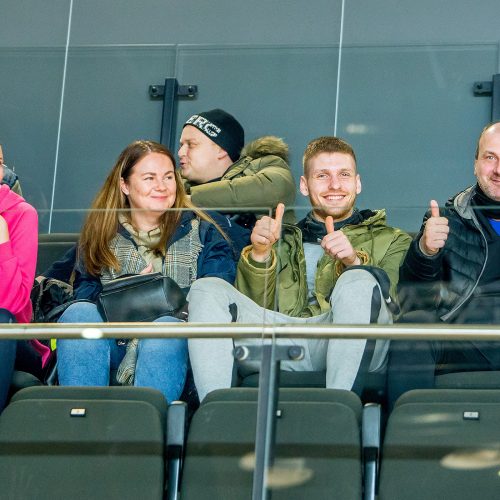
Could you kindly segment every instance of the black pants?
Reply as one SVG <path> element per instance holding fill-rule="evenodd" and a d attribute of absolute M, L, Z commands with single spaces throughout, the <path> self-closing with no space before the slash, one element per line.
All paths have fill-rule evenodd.
<path fill-rule="evenodd" d="M 442 374 L 455 372 L 500 370 L 500 342 L 472 341 L 403 341 L 393 340 L 389 352 L 388 375 L 388 396 L 390 408 L 392 408 L 398 397 L 408 390 L 433 388 L 436 373 Z M 402 322 L 417 323 L 441 323 L 434 314 L 422 311 L 417 311 L 404 317 Z"/>
<path fill-rule="evenodd" d="M 0 412 L 3 408 L 7 398 L 8 391 L 10 386 L 16 353 L 16 342 L 13 340 L 0 340 Z M 13 315 L 8 311 L 4 309 L 0 309 L 0 323 L 10 323 L 15 322 Z"/>

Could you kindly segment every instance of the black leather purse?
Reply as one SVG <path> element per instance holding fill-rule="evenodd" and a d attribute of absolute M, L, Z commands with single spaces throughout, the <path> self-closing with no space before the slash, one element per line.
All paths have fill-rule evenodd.
<path fill-rule="evenodd" d="M 162 316 L 173 316 L 182 320 L 187 320 L 187 303 L 185 295 L 179 286 L 174 280 L 159 273 L 152 273 L 148 274 L 127 275 L 105 283 L 97 301 L 97 307 L 104 320 L 110 322 L 144 322 L 153 321 Z"/>

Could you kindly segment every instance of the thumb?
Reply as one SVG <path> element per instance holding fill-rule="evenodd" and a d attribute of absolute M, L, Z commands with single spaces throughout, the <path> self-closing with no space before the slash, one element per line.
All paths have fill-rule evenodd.
<path fill-rule="evenodd" d="M 437 201 L 435 200 L 431 200 L 430 203 L 431 217 L 440 217 L 439 207 Z"/>
<path fill-rule="evenodd" d="M 283 203 L 279 203 L 277 206 L 275 214 L 275 222 L 281 226 L 282 221 L 285 209 L 285 205 Z"/>
<path fill-rule="evenodd" d="M 327 216 L 325 220 L 325 224 L 328 235 L 334 232 L 334 224 L 332 216 Z"/>

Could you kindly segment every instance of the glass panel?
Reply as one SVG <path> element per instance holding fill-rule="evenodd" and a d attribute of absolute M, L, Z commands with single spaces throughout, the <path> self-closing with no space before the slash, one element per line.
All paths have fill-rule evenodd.
<path fill-rule="evenodd" d="M 363 182 L 363 190 L 359 203 L 368 208 L 388 207 L 390 223 L 409 231 L 415 231 L 420 227 L 421 215 L 416 207 L 426 204 L 433 198 L 443 203 L 451 194 L 472 183 L 474 171 L 470 168 L 479 131 L 490 119 L 490 99 L 474 96 L 472 90 L 474 81 L 491 78 L 497 64 L 497 45 L 477 45 L 388 47 L 370 46 L 344 48 L 339 111 L 339 134 L 354 145 Z"/>
<path fill-rule="evenodd" d="M 19 179 L 22 191 L 26 199 L 39 210 L 39 226 L 41 231 L 46 231 L 48 226 L 48 211 L 50 207 L 57 143 L 57 135 L 64 61 L 64 47 L 67 31 L 68 2 L 60 0 L 45 5 L 35 1 L 17 2 L 3 2 L 1 11 L 0 54 L 1 81 L 0 86 L 0 140 L 3 150 L 5 164 L 14 169 Z"/>
<path fill-rule="evenodd" d="M 302 257 L 304 235 L 297 233 L 299 253 L 291 242 L 292 228 L 274 245 L 278 261 L 276 274 L 271 273 L 272 259 L 260 266 L 252 261 L 241 264 L 237 287 L 251 298 L 261 298 L 265 311 L 222 281 L 198 281 L 192 284 L 190 336 L 193 377 L 183 394 L 196 407 L 195 384 L 201 397 L 216 387 L 257 384 L 260 361 L 233 364 L 232 347 L 241 343 L 259 347 L 276 339 L 272 334 L 288 320 L 277 313 L 288 312 L 308 340 L 325 327 L 305 361 L 284 361 L 281 384 L 308 384 L 348 389 L 360 395 L 362 402 L 379 402 L 386 418 L 406 412 L 402 442 L 388 435 L 382 463 L 380 497 L 390 497 L 390 471 L 411 463 L 416 454 L 437 455 L 413 468 L 404 487 L 405 474 L 397 474 L 395 498 L 402 492 L 423 496 L 421 477 L 451 470 L 452 486 L 463 486 L 464 468 L 477 497 L 495 496 L 478 490 L 497 476 L 498 452 L 489 433 L 472 435 L 462 451 L 466 423 L 498 422 L 498 415 L 489 413 L 498 394 L 472 391 L 473 410 L 451 400 L 447 409 L 399 409 L 391 413 L 396 397 L 409 388 L 498 388 L 498 345 L 487 336 L 498 334 L 497 196 L 492 210 L 482 215 L 479 207 L 465 223 L 445 205 L 447 199 L 476 182 L 473 167 L 477 136 L 490 117 L 492 98 L 473 95 L 474 82 L 489 82 L 498 70 L 498 7 L 490 0 L 473 10 L 464 2 L 390 2 L 371 5 L 359 2 L 281 2 L 279 8 L 262 0 L 166 3 L 161 0 L 135 2 L 54 0 L 40 7 L 40 2 L 3 0 L 0 37 L 0 138 L 6 163 L 19 175 L 25 199 L 39 211 L 39 247 L 36 274 L 42 273 L 73 244 L 95 196 L 123 148 L 135 139 L 159 140 L 163 103 L 148 96 L 148 87 L 170 77 L 199 87 L 196 99 L 179 101 L 176 125 L 177 140 L 188 116 L 217 107 L 231 112 L 244 125 L 246 143 L 266 134 L 282 137 L 290 149 L 289 164 L 298 189 L 304 148 L 312 138 L 335 133 L 353 145 L 363 189 L 354 204 L 360 209 L 387 209 L 387 222 L 416 237 L 431 200 L 436 200 L 451 229 L 441 254 L 426 257 L 421 250 L 435 251 L 431 241 L 418 244 L 396 231 L 381 244 L 380 233 L 388 237 L 379 212 L 333 232 L 347 235 L 363 269 L 345 270 L 345 258 L 324 256 L 318 240 L 323 240 L 322 222 L 314 228 Z M 302 395 L 283 394 L 277 426 L 276 468 L 267 475 L 273 498 L 318 497 L 327 480 L 334 480 L 331 490 L 346 499 L 340 480 L 347 478 L 349 491 L 358 499 L 362 494 L 359 401 L 347 409 L 350 433 L 341 426 L 338 414 L 323 413 Z M 183 499 L 206 497 L 214 478 L 222 478 L 222 490 L 228 495 L 242 486 L 250 492 L 255 463 L 256 398 L 236 401 L 232 411 L 207 403 L 190 424 L 190 445 L 202 451 L 215 444 L 212 455 L 188 453 L 182 488 Z M 10 276 L 0 266 L 0 298 L 0 310 L 22 295 L 9 287 L 20 277 L 26 281 L 22 292 L 26 296 L 32 281 L 21 271 Z M 394 300 L 398 278 L 401 316 L 386 305 L 387 291 L 368 271 L 367 263 L 388 271 Z M 0 372 L 0 407 L 8 384 L 13 346 L 2 337 Z M 214 262 L 202 257 L 188 272 L 226 278 L 231 266 L 209 271 Z M 311 209 L 310 200 L 297 191 L 296 202 L 286 201 L 300 221 Z M 359 326 L 378 322 L 377 340 L 360 341 Z M 146 385 L 167 379 L 182 382 L 183 374 L 160 369 Z M 189 242 L 184 251 L 214 252 L 211 241 Z M 230 323 L 235 342 L 221 333 L 233 318 L 250 325 L 247 331 Z M 483 179 L 486 188 L 498 185 L 497 165 Z M 464 492 L 448 489 L 427 496 L 455 498 Z M 258 213 L 273 216 L 276 204 L 263 201 Z M 408 459 L 391 461 L 391 444 L 407 454 Z M 231 252 L 224 243 L 216 262 L 227 262 Z M 327 431 L 340 429 L 342 435 L 329 447 Z M 480 156 L 480 164 L 499 160 L 495 142 L 491 158 Z M 213 431 L 196 425 L 211 413 Z M 386 326 L 401 337 L 384 344 Z M 113 352 L 123 356 L 125 344 L 109 343 Z M 306 285 L 316 287 L 317 297 L 304 297 Z M 141 322 L 131 333 L 152 335 Z M 308 301 L 313 307 L 313 318 L 302 319 Z M 0 211 L 12 230 L 12 210 Z M 164 336 L 183 328 L 174 324 L 165 327 Z M 203 461 L 209 461 L 203 477 L 197 472 Z M 0 246 L 8 243 L 0 223 Z M 9 262 L 21 258 L 24 252 L 15 250 Z M 11 326 L 0 328 L 2 336 L 10 336 Z M 80 320 L 97 319 L 83 310 Z M 273 360 L 288 354 L 274 349 Z M 398 264 L 409 246 L 401 273 Z M 161 348 L 149 352 L 157 362 Z M 87 338 L 98 333 L 95 329 L 81 334 Z M 229 233 L 228 221 L 216 218 Z M 483 207 L 488 199 L 473 197 Z M 208 339 L 194 339 L 202 330 Z M 100 364 L 91 356 L 92 369 Z"/>
<path fill-rule="evenodd" d="M 148 92 L 149 85 L 162 84 L 166 76 L 172 74 L 175 57 L 174 49 L 167 47 L 72 47 L 69 53 L 62 135 L 56 186 L 55 209 L 82 208 L 89 206 L 96 192 L 122 149 L 129 143 L 137 139 L 159 140 L 162 110 L 162 102 L 150 99 Z M 52 232 L 78 231 L 82 222 L 78 214 L 65 213 L 64 217 L 55 213 Z"/>

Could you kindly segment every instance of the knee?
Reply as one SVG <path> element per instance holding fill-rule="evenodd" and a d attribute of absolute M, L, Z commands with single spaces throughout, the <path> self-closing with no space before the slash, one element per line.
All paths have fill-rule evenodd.
<path fill-rule="evenodd" d="M 173 356 L 177 355 L 182 357 L 187 356 L 188 349 L 187 344 L 187 340 L 180 338 L 162 339 L 141 339 L 138 348 L 138 353 L 141 355 L 150 355 L 154 356 L 156 355 Z"/>
<path fill-rule="evenodd" d="M 103 320 L 99 313 L 95 304 L 90 302 L 76 302 L 78 303 L 71 304 L 64 312 L 59 319 L 58 322 L 65 323 L 86 323 L 103 322 Z"/>
<path fill-rule="evenodd" d="M 235 288 L 230 284 L 219 278 L 203 278 L 194 282 L 189 293 L 187 298 L 189 306 L 188 307 L 189 321 L 194 322 L 226 322 L 231 321 L 232 315 L 228 308 L 235 300 L 234 296 Z"/>
<path fill-rule="evenodd" d="M 198 293 L 208 293 L 213 294 L 217 289 L 217 293 L 227 288 L 232 288 L 232 286 L 221 278 L 213 277 L 208 277 L 204 278 L 201 278 L 195 281 L 192 285 L 189 292 L 188 297 L 188 302 L 195 298 Z"/>
<path fill-rule="evenodd" d="M 95 356 L 97 357 L 103 354 L 109 357 L 110 349 L 110 342 L 114 342 L 114 340 L 110 339 L 89 340 L 85 339 L 59 339 L 57 342 L 57 348 L 58 356 L 70 355 L 83 356 Z"/>
<path fill-rule="evenodd" d="M 374 276 L 368 271 L 360 268 L 350 270 L 348 269 L 341 274 L 336 283 L 335 287 L 348 287 L 361 286 L 364 288 L 370 285 L 374 286 L 379 284 L 378 283 Z"/>
<path fill-rule="evenodd" d="M 356 298 L 358 302 L 364 297 L 371 299 L 375 287 L 379 289 L 377 281 L 371 273 L 362 269 L 345 270 L 338 279 L 333 290 L 330 298 L 330 302 L 332 306 L 340 297 L 345 298 L 350 300 Z"/>
<path fill-rule="evenodd" d="M 0 308 L 0 323 L 11 323 L 15 322 L 15 318 L 11 312 L 6 309 Z"/>
<path fill-rule="evenodd" d="M 162 323 L 177 323 L 184 322 L 180 319 L 172 316 L 163 316 L 157 319 L 153 321 L 155 322 Z"/>

